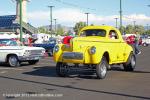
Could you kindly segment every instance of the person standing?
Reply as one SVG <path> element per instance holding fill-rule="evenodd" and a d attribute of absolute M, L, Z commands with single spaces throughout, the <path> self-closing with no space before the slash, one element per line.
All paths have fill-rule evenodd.
<path fill-rule="evenodd" d="M 136 30 L 135 35 L 136 35 L 134 41 L 135 41 L 134 46 L 135 50 L 135 54 L 138 54 L 136 55 L 141 54 L 141 52 L 139 48 L 139 46 L 140 34 L 139 35 L 137 31 Z"/>

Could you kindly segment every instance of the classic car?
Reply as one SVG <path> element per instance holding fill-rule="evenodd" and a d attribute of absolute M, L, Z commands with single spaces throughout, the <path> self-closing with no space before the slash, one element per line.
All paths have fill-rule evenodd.
<path fill-rule="evenodd" d="M 45 49 L 49 56 L 52 56 L 53 54 L 53 50 L 54 46 L 58 43 L 57 42 L 55 38 L 50 38 L 49 41 L 44 42 L 39 44 L 32 44 L 32 46 L 37 47 L 43 47 Z"/>
<path fill-rule="evenodd" d="M 118 64 L 123 64 L 124 70 L 129 71 L 133 71 L 135 67 L 136 63 L 136 57 L 133 51 L 133 48 L 124 41 L 121 34 L 119 30 L 111 26 L 86 26 L 79 32 L 79 36 L 72 39 L 70 45 L 60 44 L 55 46 L 54 48 L 54 52 L 53 56 L 54 60 L 56 63 L 56 71 L 58 75 L 63 77 L 66 76 L 72 67 L 76 67 L 86 69 L 84 68 L 91 69 L 95 73 L 96 71 L 96 74 L 99 79 L 104 79 L 106 76 L 108 68 L 109 69 L 111 69 L 111 65 Z"/>
<path fill-rule="evenodd" d="M 40 47 L 35 47 L 19 46 L 19 44 L 17 43 L 18 42 L 12 39 L 0 39 L 0 54 L 1 54 L 0 58 L 0 62 L 4 62 L 9 64 L 11 67 L 15 67 L 20 66 L 21 62 L 28 62 L 30 64 L 36 64 L 39 60 L 39 59 L 43 57 L 45 52 L 45 49 Z"/>

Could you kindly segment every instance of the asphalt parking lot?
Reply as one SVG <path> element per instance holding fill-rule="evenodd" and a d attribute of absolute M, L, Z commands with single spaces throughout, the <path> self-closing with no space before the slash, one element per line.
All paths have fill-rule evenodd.
<path fill-rule="evenodd" d="M 57 76 L 55 72 L 55 64 L 50 56 L 43 59 L 36 65 L 29 65 L 25 63 L 20 67 L 15 68 L 7 67 L 6 65 L 2 64 L 0 66 L 0 100 L 7 100 L 5 99 L 12 100 L 122 100 L 150 100 L 150 50 L 150 46 L 148 47 L 141 47 L 142 54 L 141 52 L 141 54 L 137 56 L 137 63 L 136 68 L 134 72 L 125 72 L 121 66 L 113 66 L 112 70 L 108 72 L 107 77 L 103 80 L 101 80 L 97 79 L 95 75 L 89 75 L 80 72 L 80 75 L 76 74 L 72 75 L 69 77 L 64 78 L 60 77 Z"/>

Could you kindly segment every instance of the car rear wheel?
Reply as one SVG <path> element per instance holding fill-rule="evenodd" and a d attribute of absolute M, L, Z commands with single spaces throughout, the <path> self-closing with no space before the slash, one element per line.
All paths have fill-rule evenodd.
<path fill-rule="evenodd" d="M 104 56 L 101 60 L 101 61 L 96 67 L 96 74 L 99 79 L 104 79 L 106 76 L 107 72 L 107 68 L 108 64 L 106 58 Z"/>
<path fill-rule="evenodd" d="M 146 43 L 141 44 L 145 47 L 149 45 Z"/>
<path fill-rule="evenodd" d="M 127 62 L 123 64 L 124 70 L 127 71 L 133 71 L 135 69 L 136 63 L 136 57 L 132 52 L 129 57 Z"/>
<path fill-rule="evenodd" d="M 20 66 L 20 63 L 17 56 L 15 55 L 10 55 L 8 58 L 8 64 L 12 67 L 16 67 Z"/>
<path fill-rule="evenodd" d="M 68 72 L 67 66 L 68 67 L 66 63 L 58 62 L 56 65 L 56 72 L 58 76 L 63 77 L 67 76 Z"/>

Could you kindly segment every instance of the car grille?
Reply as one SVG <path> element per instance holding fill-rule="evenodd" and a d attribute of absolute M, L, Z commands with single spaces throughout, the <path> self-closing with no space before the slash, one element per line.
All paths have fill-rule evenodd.
<path fill-rule="evenodd" d="M 42 54 L 42 50 L 31 50 L 30 53 L 30 55 L 41 55 Z"/>
<path fill-rule="evenodd" d="M 63 52 L 62 58 L 65 59 L 71 59 L 82 60 L 83 58 L 83 53 L 73 52 L 65 52 L 64 54 Z"/>

